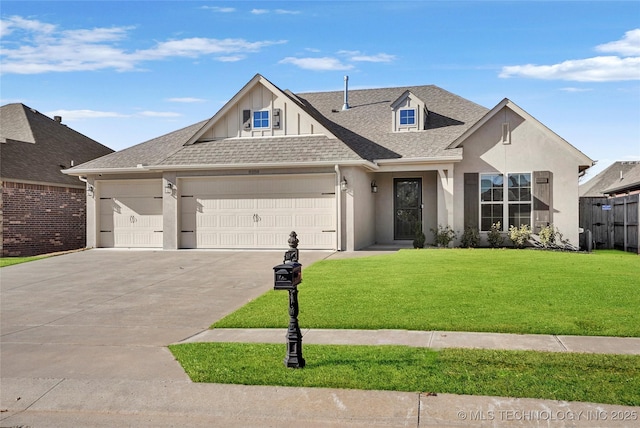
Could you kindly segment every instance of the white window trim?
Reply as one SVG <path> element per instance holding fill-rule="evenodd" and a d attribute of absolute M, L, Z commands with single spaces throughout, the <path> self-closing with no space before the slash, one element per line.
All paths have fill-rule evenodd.
<path fill-rule="evenodd" d="M 414 107 L 411 107 L 407 108 L 402 108 L 398 109 L 398 128 L 403 128 L 416 127 L 419 120 L 418 117 L 418 109 Z M 412 124 L 401 124 L 401 112 L 403 111 L 407 111 L 411 109 L 414 113 L 414 123 Z"/>
<path fill-rule="evenodd" d="M 478 229 L 481 233 L 487 233 L 489 230 L 482 230 L 482 209 L 483 205 L 502 204 L 501 232 L 508 232 L 509 208 L 511 204 L 522 204 L 524 201 L 509 201 L 508 192 L 508 179 L 509 175 L 520 174 L 529 174 L 530 178 L 530 200 L 523 203 L 529 203 L 531 207 L 529 222 L 529 226 L 533 227 L 533 189 L 535 184 L 533 181 L 533 171 L 523 171 L 519 172 L 508 172 L 504 173 L 500 172 L 493 172 L 479 173 L 478 202 L 478 222 L 479 220 Z M 482 177 L 490 175 L 503 175 L 503 200 L 498 202 L 494 201 L 482 201 L 481 197 L 482 191 Z"/>
<path fill-rule="evenodd" d="M 272 125 L 272 113 L 270 109 L 261 109 L 259 110 L 252 110 L 251 117 L 251 121 L 252 129 L 257 130 L 266 130 L 271 129 Z M 268 114 L 268 126 L 264 127 L 259 127 L 255 126 L 255 121 L 254 114 L 257 112 L 267 112 Z"/>

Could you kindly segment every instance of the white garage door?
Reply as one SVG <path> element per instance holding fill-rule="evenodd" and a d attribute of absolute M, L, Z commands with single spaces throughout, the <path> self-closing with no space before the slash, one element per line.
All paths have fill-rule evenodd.
<path fill-rule="evenodd" d="M 160 180 L 132 180 L 128 181 L 97 181 L 97 186 L 99 194 L 99 247 L 125 248 L 161 248 L 163 244 L 162 184 Z"/>
<path fill-rule="evenodd" d="M 182 179 L 179 188 L 181 192 L 181 248 L 237 248 L 286 249 L 290 231 L 297 231 L 301 249 L 335 249 L 336 243 L 335 175 L 331 174 L 312 174 L 304 175 L 199 178 L 195 179 Z"/>

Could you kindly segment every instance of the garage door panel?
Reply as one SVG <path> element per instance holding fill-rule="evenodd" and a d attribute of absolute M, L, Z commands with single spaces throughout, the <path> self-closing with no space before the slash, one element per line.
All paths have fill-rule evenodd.
<path fill-rule="evenodd" d="M 220 245 L 218 238 L 218 233 L 203 233 L 195 234 L 194 232 L 193 237 L 194 242 L 193 247 L 188 248 L 214 248 Z"/>
<path fill-rule="evenodd" d="M 99 220 L 100 238 L 99 245 L 103 247 L 162 247 L 163 236 L 162 189 L 160 180 L 140 180 L 139 182 L 123 181 L 102 181 L 96 182 L 100 193 Z"/>
<path fill-rule="evenodd" d="M 284 248 L 291 231 L 295 230 L 301 238 L 300 248 L 332 249 L 336 246 L 335 219 L 335 174 L 316 175 L 305 176 L 219 177 L 212 178 L 184 179 L 178 186 L 184 194 L 191 195 L 197 200 L 201 210 L 195 209 L 196 226 L 193 235 L 183 234 L 181 246 L 191 248 Z M 182 207 L 183 218 L 188 218 L 187 211 L 195 208 Z M 189 230 L 190 223 L 183 223 L 182 230 Z"/>

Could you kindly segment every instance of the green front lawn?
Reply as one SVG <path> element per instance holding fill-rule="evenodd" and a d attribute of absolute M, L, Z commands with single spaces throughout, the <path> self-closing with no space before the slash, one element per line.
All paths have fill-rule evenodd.
<path fill-rule="evenodd" d="M 32 261 L 40 259 L 47 257 L 48 256 L 33 256 L 29 257 L 4 257 L 0 258 L 0 268 L 7 266 L 23 263 Z"/>
<path fill-rule="evenodd" d="M 305 369 L 288 369 L 283 366 L 286 344 L 193 343 L 170 346 L 171 350 L 193 381 L 255 385 L 271 385 L 405 391 L 534 398 L 605 403 L 636 406 L 640 405 L 640 356 L 583 354 L 459 349 L 434 350 L 399 346 L 336 346 L 304 345 Z"/>
<path fill-rule="evenodd" d="M 640 337 L 640 256 L 618 251 L 598 251 L 592 254 L 529 250 L 453 249 L 428 249 L 424 250 L 404 250 L 388 255 L 349 259 L 325 260 L 303 268 L 303 283 L 299 286 L 300 326 L 304 328 L 436 330 L 546 334 L 622 336 Z M 288 323 L 288 292 L 272 290 L 216 323 L 211 327 L 262 328 L 286 328 Z"/>

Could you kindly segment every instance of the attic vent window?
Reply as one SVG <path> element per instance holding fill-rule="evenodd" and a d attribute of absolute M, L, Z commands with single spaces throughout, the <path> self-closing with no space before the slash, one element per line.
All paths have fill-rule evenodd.
<path fill-rule="evenodd" d="M 256 129 L 261 129 L 268 128 L 270 127 L 269 122 L 269 111 L 254 111 L 253 114 L 253 128 Z"/>
<path fill-rule="evenodd" d="M 402 109 L 404 110 L 400 110 L 400 125 L 403 126 L 415 125 L 416 121 L 416 113 L 415 109 Z"/>

